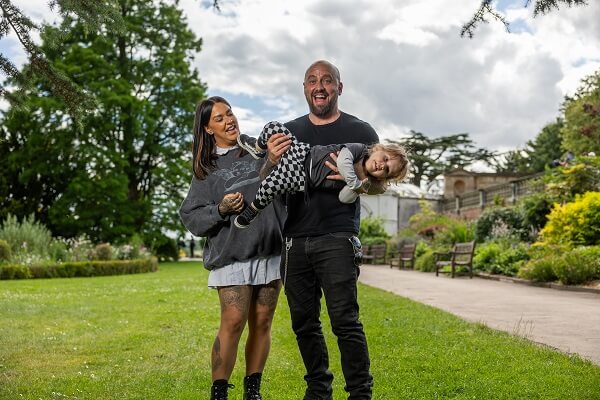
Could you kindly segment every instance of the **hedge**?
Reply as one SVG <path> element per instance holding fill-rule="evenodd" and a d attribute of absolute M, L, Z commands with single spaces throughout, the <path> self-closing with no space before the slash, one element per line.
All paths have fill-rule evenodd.
<path fill-rule="evenodd" d="M 0 264 L 0 280 L 38 278 L 62 278 L 103 276 L 154 272 L 158 270 L 158 260 L 154 257 L 145 259 L 125 260 L 93 261 L 65 262 L 57 263 L 49 263 L 38 265 L 28 265 Z"/>

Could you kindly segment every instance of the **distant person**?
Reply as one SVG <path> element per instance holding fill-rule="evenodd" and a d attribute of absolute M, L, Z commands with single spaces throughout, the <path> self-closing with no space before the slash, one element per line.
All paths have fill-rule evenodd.
<path fill-rule="evenodd" d="M 215 96 L 201 102 L 197 107 L 194 126 L 193 159 L 194 176 L 188 193 L 179 210 L 183 223 L 192 234 L 206 237 L 203 255 L 204 267 L 209 270 L 208 286 L 217 289 L 221 309 L 219 330 L 213 345 L 211 359 L 212 375 L 211 400 L 228 399 L 229 382 L 236 360 L 240 338 L 246 325 L 249 330 L 245 346 L 245 357 L 244 400 L 262 400 L 260 392 L 262 375 L 270 349 L 271 339 L 271 326 L 281 286 L 280 276 L 281 230 L 279 219 L 283 220 L 285 213 L 281 205 L 272 205 L 263 210 L 263 217 L 247 230 L 234 229 L 233 217 L 243 209 L 245 198 L 253 198 L 260 181 L 259 172 L 264 162 L 255 159 L 237 145 L 239 129 L 237 120 L 228 102 L 223 98 Z"/>
<path fill-rule="evenodd" d="M 190 258 L 194 258 L 194 256 L 195 242 L 193 238 L 191 238 L 189 244 L 190 254 Z"/>
<path fill-rule="evenodd" d="M 570 164 L 574 161 L 575 157 L 572 151 L 567 151 L 563 157 L 560 163 L 561 166 L 566 166 Z"/>
<path fill-rule="evenodd" d="M 283 124 L 275 121 L 267 123 L 257 139 L 242 134 L 238 135 L 238 144 L 257 157 L 266 152 L 268 140 L 276 134 L 283 134 L 291 139 L 291 147 L 283 154 L 282 158 L 260 185 L 255 198 L 234 221 L 235 225 L 240 228 L 246 228 L 267 205 L 271 203 L 275 196 L 289 193 L 309 191 L 315 188 L 332 189 L 341 189 L 337 198 L 343 203 L 353 203 L 361 193 L 380 194 L 384 192 L 389 181 L 405 178 L 408 168 L 408 160 L 405 149 L 397 144 L 377 144 L 369 146 L 361 143 L 353 143 L 310 146 L 306 143 L 299 142 Z M 344 181 L 328 180 L 327 176 L 332 172 L 325 163 L 330 160 L 330 154 L 338 152 L 337 167 Z M 310 194 L 305 196 L 310 202 Z"/>

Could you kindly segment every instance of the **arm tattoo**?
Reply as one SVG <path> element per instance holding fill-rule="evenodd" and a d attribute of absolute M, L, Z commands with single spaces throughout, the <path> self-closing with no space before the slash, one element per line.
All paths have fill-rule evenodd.
<path fill-rule="evenodd" d="M 274 168 L 277 164 L 278 163 L 272 163 L 267 157 L 265 161 L 259 172 L 260 180 L 264 180 Z"/>

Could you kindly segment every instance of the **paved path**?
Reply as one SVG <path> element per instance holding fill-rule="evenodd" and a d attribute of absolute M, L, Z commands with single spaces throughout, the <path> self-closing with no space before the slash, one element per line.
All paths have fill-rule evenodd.
<path fill-rule="evenodd" d="M 449 312 L 469 321 L 483 323 L 489 327 L 525 337 L 530 340 L 548 345 L 568 353 L 576 353 L 600 366 L 600 294 L 575 292 L 476 278 L 458 277 L 454 279 L 444 276 L 407 270 L 391 269 L 387 266 L 362 265 L 361 269 L 360 282 L 392 292 L 399 295 Z"/>

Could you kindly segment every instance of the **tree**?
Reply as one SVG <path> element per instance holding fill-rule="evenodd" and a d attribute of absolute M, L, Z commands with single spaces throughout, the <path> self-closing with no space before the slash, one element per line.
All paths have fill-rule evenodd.
<path fill-rule="evenodd" d="M 46 32 L 50 26 L 34 24 L 11 0 L 0 0 L 0 40 L 10 32 L 14 33 L 21 44 L 27 55 L 30 68 L 24 73 L 18 70 L 13 62 L 0 53 L 0 71 L 9 77 L 16 90 L 12 92 L 0 86 L 0 97 L 6 98 L 12 106 L 24 106 L 26 92 L 32 90 L 35 82 L 40 80 L 45 83 L 50 91 L 64 102 L 69 112 L 76 117 L 81 117 L 86 110 L 93 106 L 93 98 L 72 81 L 71 77 L 54 67 L 53 62 L 46 57 L 42 48 L 32 40 L 32 32 L 45 33 L 45 44 L 47 48 L 52 48 L 58 45 L 68 32 L 60 30 L 53 30 L 53 35 Z M 118 32 L 123 33 L 124 22 L 120 12 L 120 0 L 95 1 L 91 0 L 49 0 L 49 6 L 64 18 L 68 17 L 76 19 L 82 26 L 86 33 L 96 33 L 102 31 Z M 218 0 L 213 0 L 214 9 L 220 10 Z"/>
<path fill-rule="evenodd" d="M 180 10 L 162 1 L 120 0 L 119 5 L 120 16 L 124 22 L 124 30 L 116 32 L 104 27 L 98 32 L 90 32 L 78 18 L 65 17 L 59 28 L 47 28 L 42 35 L 42 51 L 58 71 L 73 78 L 75 84 L 95 97 L 99 106 L 84 117 L 84 130 L 79 129 L 68 113 L 67 102 L 53 96 L 49 85 L 42 78 L 35 81 L 39 95 L 29 91 L 25 109 L 12 108 L 3 115 L 0 154 L 0 170 L 6 178 L 0 181 L 0 196 L 8 200 L 0 204 L 0 216 L 10 211 L 21 216 L 33 213 L 56 234 L 69 237 L 87 233 L 94 241 L 121 241 L 137 232 L 152 236 L 160 235 L 161 229 L 180 229 L 175 215 L 190 175 L 185 160 L 188 156 L 195 104 L 203 97 L 205 88 L 189 65 L 193 55 L 201 50 L 201 41 L 190 31 Z M 68 32 L 58 45 L 46 46 L 46 35 L 55 35 L 59 32 Z M 21 73 L 26 74 L 31 65 L 26 65 Z"/>
<path fill-rule="evenodd" d="M 510 24 L 506 21 L 505 17 L 496 10 L 492 4 L 492 0 L 482 0 L 480 7 L 475 13 L 471 19 L 471 20 L 464 24 L 461 30 L 461 37 L 467 36 L 473 39 L 474 33 L 480 23 L 487 23 L 489 22 L 487 18 L 491 18 L 504 24 L 507 31 L 510 32 Z M 569 7 L 576 6 L 587 5 L 587 0 L 537 0 L 532 3 L 534 3 L 534 10 L 533 14 L 534 18 L 540 15 L 546 14 L 554 10 L 558 10 L 562 4 Z M 530 0 L 525 0 L 524 7 L 527 7 L 533 2 Z"/>
<path fill-rule="evenodd" d="M 27 54 L 29 67 L 25 73 L 20 72 L 12 62 L 0 53 L 0 70 L 6 74 L 17 87 L 16 91 L 12 92 L 0 87 L 0 96 L 4 97 L 14 106 L 24 106 L 26 92 L 34 89 L 33 83 L 38 79 L 42 79 L 56 95 L 64 101 L 72 115 L 80 116 L 85 108 L 89 108 L 92 104 L 92 98 L 84 92 L 67 76 L 50 62 L 40 47 L 35 44 L 31 36 L 32 31 L 44 32 L 49 26 L 39 26 L 34 23 L 17 7 L 9 0 L 0 0 L 0 9 L 2 13 L 0 20 L 0 39 L 11 31 L 15 34 Z M 102 25 L 108 25 L 112 31 L 121 31 L 123 22 L 118 11 L 118 1 L 106 1 L 100 2 L 89 0 L 51 0 L 49 4 L 52 9 L 56 9 L 60 16 L 67 17 L 77 15 L 80 23 L 84 25 L 88 31 L 98 31 Z M 54 34 L 45 33 L 47 47 L 54 47 L 64 36 L 65 32 L 53 30 Z"/>
<path fill-rule="evenodd" d="M 498 155 L 492 162 L 492 164 L 496 172 L 503 172 L 522 173 L 529 172 L 529 168 L 530 170 L 528 155 L 526 151 L 519 149 L 514 150 L 510 150 L 504 153 Z"/>
<path fill-rule="evenodd" d="M 508 172 L 531 173 L 542 172 L 556 160 L 561 159 L 563 153 L 562 146 L 562 139 L 561 130 L 564 124 L 562 118 L 557 118 L 556 122 L 546 125 L 533 140 L 528 140 L 524 149 L 511 150 L 503 155 L 502 160 L 496 160 L 495 167 L 498 172 Z"/>
<path fill-rule="evenodd" d="M 408 150 L 411 167 L 410 181 L 415 185 L 420 187 L 422 180 L 430 182 L 439 175 L 454 168 L 462 168 L 471 164 L 475 161 L 482 161 L 489 162 L 495 155 L 484 148 L 476 148 L 469 137 L 468 133 L 464 133 L 434 138 L 430 138 L 419 132 L 411 131 L 408 138 L 399 141 L 389 140 L 391 142 L 400 144 L 406 147 Z"/>
<path fill-rule="evenodd" d="M 567 97 L 563 105 L 565 120 L 565 124 L 561 131 L 564 140 L 563 145 L 564 148 L 571 151 L 576 155 L 586 154 L 590 152 L 600 155 L 600 69 L 592 75 L 583 79 L 582 84 L 573 97 Z"/>

